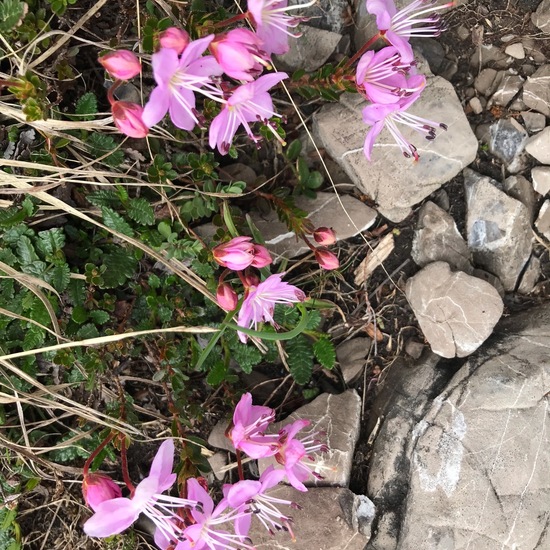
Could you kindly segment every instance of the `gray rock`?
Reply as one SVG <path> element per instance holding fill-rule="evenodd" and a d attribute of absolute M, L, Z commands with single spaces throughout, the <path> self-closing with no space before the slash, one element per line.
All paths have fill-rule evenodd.
<path fill-rule="evenodd" d="M 550 308 L 546 306 L 506 320 L 497 328 L 495 336 L 462 367 L 442 392 L 442 379 L 433 379 L 446 370 L 427 362 L 412 369 L 392 367 L 374 403 L 369 426 L 379 428 L 369 436 L 374 439 L 367 493 L 372 496 L 378 512 L 376 533 L 368 546 L 367 550 L 439 550 L 443 549 L 500 550 L 504 549 L 545 550 L 550 544 L 548 529 L 548 498 L 550 483 L 547 473 L 550 466 L 550 432 L 547 428 L 549 401 L 543 396 L 550 382 L 550 363 L 546 351 L 550 346 Z"/>
<path fill-rule="evenodd" d="M 383 130 L 374 146 L 371 162 L 367 161 L 363 152 L 364 141 L 368 128 L 362 121 L 362 109 L 365 104 L 361 97 L 345 95 L 339 104 L 327 105 L 314 115 L 314 132 L 318 140 L 335 160 L 340 163 L 355 184 L 378 203 L 380 213 L 394 222 L 402 221 L 409 215 L 412 206 L 423 200 L 475 159 L 478 143 L 470 128 L 462 107 L 451 84 L 440 77 L 430 77 L 422 94 L 409 110 L 411 114 L 447 124 L 450 130 L 439 132 L 436 140 L 430 142 L 408 128 L 403 128 L 403 135 L 417 146 L 420 159 L 416 163 L 404 157 L 388 131 Z"/>
<path fill-rule="evenodd" d="M 524 47 L 529 60 L 537 64 L 541 64 L 546 63 L 547 59 L 544 52 L 544 45 L 543 47 L 544 40 L 536 40 L 532 38 L 523 38 L 522 43 Z"/>
<path fill-rule="evenodd" d="M 523 101 L 525 102 L 526 106 L 547 116 L 550 116 L 550 65 L 542 65 L 532 76 L 528 77 L 523 87 Z"/>
<path fill-rule="evenodd" d="M 505 73 L 502 71 L 498 71 L 492 68 L 485 68 L 474 78 L 474 87 L 478 93 L 482 94 L 488 98 L 494 93 L 500 84 L 502 78 Z"/>
<path fill-rule="evenodd" d="M 269 433 L 278 433 L 283 425 L 298 419 L 305 419 L 310 420 L 312 424 L 306 431 L 316 432 L 321 431 L 326 433 L 326 440 L 330 451 L 317 456 L 315 471 L 324 478 L 320 480 L 311 478 L 304 484 L 311 486 L 335 486 L 346 487 L 349 483 L 354 450 L 359 434 L 361 410 L 361 400 L 355 390 L 349 390 L 338 395 L 330 394 L 322 394 L 313 401 L 297 410 L 293 413 L 283 422 L 273 424 L 269 429 Z M 278 466 L 274 458 L 259 459 L 260 473 L 270 465 Z"/>
<path fill-rule="evenodd" d="M 230 424 L 231 420 L 230 418 L 226 418 L 219 421 L 213 428 L 208 438 L 208 444 L 212 447 L 232 452 L 236 452 L 231 442 L 225 435 L 225 433 Z"/>
<path fill-rule="evenodd" d="M 546 33 L 550 33 L 550 0 L 542 0 L 538 6 L 535 12 L 531 14 L 531 19 L 534 25 L 542 31 Z"/>
<path fill-rule="evenodd" d="M 534 218 L 536 201 L 537 201 L 532 183 L 523 176 L 519 175 L 511 175 L 503 182 L 502 187 L 506 194 L 524 204 L 528 210 L 530 223 Z"/>
<path fill-rule="evenodd" d="M 525 150 L 538 161 L 544 164 L 550 164 L 550 127 L 546 127 L 545 129 L 529 138 L 525 146 Z"/>
<path fill-rule="evenodd" d="M 530 213 L 524 204 L 508 196 L 496 186 L 499 184 L 490 178 L 480 175 L 467 168 L 464 172 L 464 181 L 466 192 L 468 245 L 473 254 L 475 263 L 499 277 L 506 291 L 514 290 L 519 276 L 531 254 L 532 236 L 530 225 Z"/>
<path fill-rule="evenodd" d="M 346 15 L 349 11 L 349 5 L 347 0 L 318 0 L 315 4 L 305 9 L 298 11 L 293 10 L 289 13 L 302 15 L 308 18 L 308 25 L 341 34 L 343 34 L 350 22 Z M 288 5 L 303 4 L 304 0 L 289 0 Z"/>
<path fill-rule="evenodd" d="M 550 543 L 548 528 L 548 509 L 550 454 L 549 408 L 548 401 L 543 396 L 550 382 L 550 365 L 546 351 L 550 346 L 548 308 L 535 312 L 531 311 L 504 324 L 500 339 L 468 361 L 436 399 L 422 420 L 416 424 L 410 443 L 410 483 L 406 501 L 407 513 L 402 524 L 399 541 L 400 550 L 474 548 L 478 550 L 495 550 L 516 548 L 524 550 L 545 549 Z"/>
<path fill-rule="evenodd" d="M 503 302 L 495 288 L 486 282 L 462 272 L 451 272 L 449 265 L 443 262 L 436 262 L 427 266 L 407 281 L 405 293 L 425 337 L 430 344 L 434 353 L 449 358 L 457 356 L 464 357 L 471 354 L 489 337 L 503 310 Z"/>
<path fill-rule="evenodd" d="M 361 375 L 364 369 L 366 363 L 366 359 L 369 353 L 371 347 L 372 341 L 369 337 L 357 337 L 342 343 L 336 348 L 336 355 L 345 383 L 349 385 L 353 384 Z"/>
<path fill-rule="evenodd" d="M 505 54 L 510 56 L 516 59 L 524 59 L 525 57 L 525 51 L 523 46 L 520 41 L 516 43 L 508 45 L 505 49 Z"/>
<path fill-rule="evenodd" d="M 546 123 L 546 117 L 542 113 L 523 111 L 521 113 L 523 120 L 525 126 L 529 133 L 533 133 L 541 131 L 545 127 Z"/>
<path fill-rule="evenodd" d="M 472 97 L 469 101 L 469 105 L 473 112 L 477 115 L 482 113 L 484 108 L 479 98 L 477 97 Z"/>
<path fill-rule="evenodd" d="M 298 40 L 290 40 L 290 50 L 285 55 L 275 56 L 275 62 L 278 70 L 291 71 L 295 71 L 298 69 L 303 69 L 308 72 L 314 71 L 326 63 L 328 59 L 334 52 L 342 39 L 342 35 L 328 30 L 320 29 L 306 25 L 301 25 L 300 28 L 302 35 Z"/>
<path fill-rule="evenodd" d="M 290 487 L 279 486 L 267 492 L 270 497 L 295 502 L 301 509 L 293 510 L 280 504 L 278 508 L 282 513 L 293 516 L 292 530 L 296 540 L 293 540 L 288 532 L 277 532 L 272 536 L 254 517 L 249 535 L 258 550 L 343 550 L 363 550 L 370 539 L 371 526 L 375 511 L 372 503 L 367 497 L 355 495 L 346 488 L 312 488 L 303 494 Z"/>
<path fill-rule="evenodd" d="M 298 207 L 310 213 L 308 217 L 316 227 L 323 226 L 333 227 L 338 240 L 344 240 L 367 230 L 374 222 L 376 218 L 376 212 L 360 201 L 349 195 L 343 195 L 339 197 L 332 193 L 322 192 L 317 194 L 317 198 L 312 200 L 308 198 L 298 197 L 295 203 Z M 265 240 L 266 245 L 277 261 L 283 257 L 290 258 L 309 251 L 309 249 L 302 240 L 298 240 L 293 232 L 289 231 L 286 225 L 279 220 L 276 212 L 270 211 L 264 215 L 252 211 L 251 216 L 253 221 Z"/>
<path fill-rule="evenodd" d="M 442 261 L 447 263 L 455 270 L 459 270 L 469 273 L 473 270 L 470 261 L 470 253 L 466 242 L 460 234 L 452 216 L 430 201 L 424 204 L 419 213 L 419 218 L 413 240 L 411 255 L 416 264 L 422 267 L 436 261 Z"/>
<path fill-rule="evenodd" d="M 523 85 L 524 80 L 521 76 L 513 74 L 505 73 L 501 80 L 497 89 L 490 99 L 488 105 L 508 106 L 520 92 Z"/>
<path fill-rule="evenodd" d="M 537 282 L 540 277 L 541 273 L 541 263 L 539 258 L 534 255 L 532 255 L 528 262 L 523 274 L 519 285 L 517 291 L 521 294 L 528 294 L 533 291 Z"/>
<path fill-rule="evenodd" d="M 470 57 L 470 64 L 474 70 L 488 66 L 498 69 L 503 69 L 509 66 L 513 59 L 507 55 L 499 48 L 491 44 L 492 45 L 483 45 L 477 46 L 476 52 Z"/>
<path fill-rule="evenodd" d="M 548 240 L 550 240 L 550 200 L 546 200 L 541 207 L 539 213 L 535 226 L 539 233 L 540 233 Z"/>
<path fill-rule="evenodd" d="M 512 118 L 508 119 L 501 119 L 491 125 L 489 130 L 490 138 L 488 143 L 490 152 L 503 161 L 509 172 L 515 173 L 523 169 L 526 164 L 526 156 L 522 154 L 524 150 L 529 136 L 523 127 L 515 120 L 515 119 Z"/>
<path fill-rule="evenodd" d="M 550 166 L 540 166 L 534 167 L 531 171 L 531 175 L 533 186 L 535 191 L 541 195 L 546 195 L 550 190 Z"/>
<path fill-rule="evenodd" d="M 228 463 L 227 454 L 223 452 L 218 452 L 207 458 L 209 464 L 212 469 L 212 472 L 216 479 L 220 481 L 223 481 L 226 475 L 224 468 L 226 467 Z"/>

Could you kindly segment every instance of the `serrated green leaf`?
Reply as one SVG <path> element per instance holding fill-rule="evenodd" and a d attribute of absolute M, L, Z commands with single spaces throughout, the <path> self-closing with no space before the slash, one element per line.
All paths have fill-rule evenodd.
<path fill-rule="evenodd" d="M 217 386 L 225 380 L 228 371 L 228 367 L 223 360 L 218 360 L 210 371 L 208 375 L 206 380 L 209 385 L 213 386 Z"/>
<path fill-rule="evenodd" d="M 143 225 L 153 225 L 155 222 L 154 209 L 145 198 L 135 198 L 129 200 L 127 209 L 129 218 Z"/>
<path fill-rule="evenodd" d="M 102 190 L 95 191 L 87 195 L 86 199 L 94 206 L 99 207 L 106 206 L 113 207 L 117 206 L 121 204 L 119 194 L 112 190 L 108 190 L 100 189 Z"/>
<path fill-rule="evenodd" d="M 60 250 L 65 246 L 65 236 L 64 231 L 60 228 L 54 228 L 47 230 L 38 232 L 38 236 L 39 240 L 36 246 L 46 255 L 51 255 Z"/>
<path fill-rule="evenodd" d="M 306 384 L 310 380 L 313 370 L 313 361 L 314 355 L 311 343 L 302 333 L 286 343 L 285 350 L 288 355 L 287 362 L 291 373 L 296 383 L 301 385 Z"/>
<path fill-rule="evenodd" d="M 110 319 L 110 315 L 108 312 L 101 310 L 93 310 L 88 313 L 91 320 L 97 325 L 99 325 L 107 323 Z"/>
<path fill-rule="evenodd" d="M 124 153 L 120 150 L 114 150 L 117 148 L 117 144 L 113 137 L 97 132 L 95 132 L 90 134 L 87 140 L 87 143 L 90 148 L 91 154 L 97 157 L 103 157 L 106 153 L 111 153 L 104 158 L 103 161 L 110 166 L 115 168 L 121 164 L 124 159 Z"/>
<path fill-rule="evenodd" d="M 10 227 L 14 225 L 18 224 L 25 220 L 27 216 L 26 210 L 16 207 L 10 207 L 6 208 L 0 208 L 0 227 Z"/>
<path fill-rule="evenodd" d="M 94 324 L 88 323 L 81 327 L 77 333 L 77 337 L 80 339 L 84 339 L 95 338 L 99 336 L 98 330 Z"/>
<path fill-rule="evenodd" d="M 126 220 L 119 214 L 109 207 L 103 206 L 101 209 L 103 219 L 103 223 L 108 227 L 115 230 L 128 236 L 133 236 L 134 234 L 133 230 Z"/>
<path fill-rule="evenodd" d="M 39 259 L 37 255 L 33 245 L 31 241 L 27 236 L 23 235 L 18 239 L 16 246 L 17 253 L 19 257 L 20 261 L 22 265 L 26 265 Z"/>
<path fill-rule="evenodd" d="M 80 280 L 76 279 L 71 279 L 68 285 L 68 291 L 70 299 L 73 305 L 83 305 L 86 299 L 86 287 L 84 282 Z"/>
<path fill-rule="evenodd" d="M 42 346 L 45 340 L 45 331 L 39 327 L 35 325 L 30 325 L 25 332 L 25 334 L 22 346 L 24 351 L 38 348 Z"/>
<path fill-rule="evenodd" d="M 330 370 L 334 367 L 336 360 L 336 354 L 334 346 L 332 342 L 327 338 L 321 338 L 313 343 L 313 351 L 318 362 L 325 368 Z"/>
<path fill-rule="evenodd" d="M 18 0 L 0 0 L 0 32 L 3 34 L 8 33 L 14 29 L 20 24 L 28 9 L 27 4 Z"/>
<path fill-rule="evenodd" d="M 310 310 L 309 313 L 308 321 L 307 323 L 306 330 L 317 330 L 319 327 L 321 323 L 321 315 L 319 311 L 315 310 Z"/>
<path fill-rule="evenodd" d="M 88 92 L 83 95 L 77 102 L 75 112 L 78 115 L 82 115 L 78 118 L 81 120 L 92 120 L 95 118 L 93 115 L 97 114 L 98 109 L 97 104 L 97 99 L 94 93 Z"/>
<path fill-rule="evenodd" d="M 123 284 L 135 274 L 137 262 L 131 251 L 128 251 L 122 248 L 119 251 L 107 254 L 103 259 L 103 264 L 106 269 L 103 275 L 103 281 L 100 288 L 114 288 Z"/>
<path fill-rule="evenodd" d="M 70 279 L 70 267 L 65 263 L 61 263 L 63 264 L 56 265 L 51 269 L 47 275 L 46 280 L 59 292 L 64 291 L 67 287 L 69 283 Z"/>
<path fill-rule="evenodd" d="M 45 274 L 47 270 L 47 264 L 42 261 L 36 260 L 27 264 L 21 265 L 20 269 L 25 273 L 43 279 L 45 278 Z"/>

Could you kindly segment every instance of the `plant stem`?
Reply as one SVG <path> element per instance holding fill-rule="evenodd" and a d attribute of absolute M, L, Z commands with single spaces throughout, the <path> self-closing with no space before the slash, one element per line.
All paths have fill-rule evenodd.
<path fill-rule="evenodd" d="M 383 37 L 382 31 L 378 33 L 378 34 L 374 36 L 363 45 L 345 64 L 344 68 L 350 67 L 356 61 L 367 51 L 369 47 L 373 45 L 378 39 Z"/>
<path fill-rule="evenodd" d="M 86 461 L 83 467 L 83 474 L 85 478 L 88 474 L 89 468 L 91 464 L 98 454 L 113 440 L 117 433 L 111 432 L 107 437 L 90 455 Z"/>
<path fill-rule="evenodd" d="M 130 479 L 128 468 L 126 440 L 125 436 L 121 441 L 121 459 L 122 473 L 124 481 L 127 487 L 130 491 L 132 497 L 135 491 L 135 488 L 133 484 Z"/>
<path fill-rule="evenodd" d="M 222 28 L 228 26 L 232 24 L 240 21 L 248 17 L 248 12 L 238 14 L 226 20 L 217 23 L 213 25 L 213 28 Z"/>

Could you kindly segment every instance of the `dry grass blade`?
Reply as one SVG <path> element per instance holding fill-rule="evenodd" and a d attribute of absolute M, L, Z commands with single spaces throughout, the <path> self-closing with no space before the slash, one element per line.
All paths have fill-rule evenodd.
<path fill-rule="evenodd" d="M 363 285 L 377 267 L 383 264 L 383 263 L 394 249 L 394 238 L 392 233 L 389 233 L 382 238 L 377 246 L 370 252 L 356 269 L 354 273 L 355 277 L 354 281 L 357 286 Z"/>

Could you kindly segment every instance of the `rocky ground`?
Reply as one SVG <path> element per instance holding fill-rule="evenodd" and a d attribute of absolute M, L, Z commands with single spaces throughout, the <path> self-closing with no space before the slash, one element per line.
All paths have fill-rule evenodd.
<path fill-rule="evenodd" d="M 428 84 L 413 113 L 446 123 L 449 129 L 432 142 L 420 142 L 418 163 L 403 158 L 389 136 L 382 135 L 369 164 L 362 153 L 365 128 L 361 121 L 359 97 L 343 95 L 341 102 L 323 107 L 313 114 L 313 136 L 329 167 L 344 204 L 322 194 L 313 210 L 338 229 L 343 239 L 363 233 L 370 242 L 349 240 L 341 246 L 353 261 L 341 289 L 354 299 L 356 326 L 338 325 L 331 330 L 347 337 L 338 352 L 343 377 L 350 389 L 339 395 L 323 395 L 299 412 L 327 431 L 333 448 L 324 465 L 338 467 L 340 475 L 324 480 L 332 488 L 313 488 L 304 496 L 293 548 L 390 550 L 459 549 L 484 550 L 513 548 L 526 550 L 550 548 L 548 393 L 550 389 L 550 309 L 546 303 L 548 293 L 550 224 L 550 131 L 550 0 L 483 1 L 464 2 L 446 14 L 449 29 L 440 40 L 418 39 L 415 45 L 420 70 L 429 74 Z M 327 46 L 293 51 L 288 66 L 307 60 L 314 67 L 352 44 L 357 47 L 375 31 L 361 1 L 353 18 L 352 33 L 335 14 L 345 3 L 320 1 L 307 33 L 308 43 Z M 284 239 L 274 230 L 273 238 L 282 255 L 294 255 L 292 239 Z M 290 548 L 283 537 L 264 540 L 257 548 Z M 394 314 L 389 324 L 382 323 L 389 303 Z"/>

